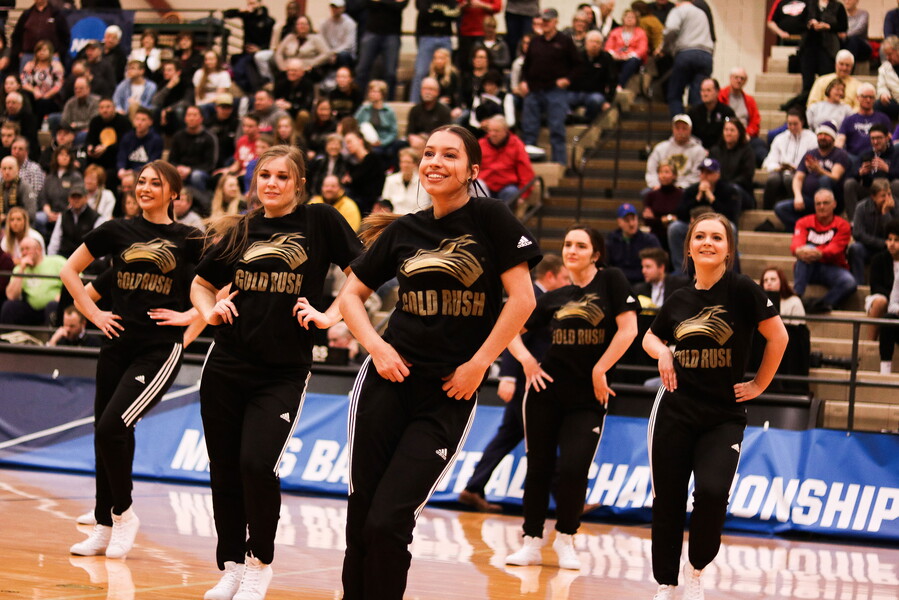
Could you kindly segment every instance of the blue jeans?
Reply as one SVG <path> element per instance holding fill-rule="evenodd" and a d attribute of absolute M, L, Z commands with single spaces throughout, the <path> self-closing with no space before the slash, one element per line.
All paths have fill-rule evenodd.
<path fill-rule="evenodd" d="M 784 224 L 787 231 L 791 232 L 795 227 L 796 222 L 802 217 L 814 212 L 814 195 L 803 194 L 803 198 L 805 205 L 804 211 L 797 211 L 793 205 L 794 199 L 784 200 L 775 204 L 774 209 L 775 214 Z M 835 183 L 828 177 L 819 177 L 819 189 L 828 189 L 833 191 L 836 197 Z M 842 194 L 836 198 L 837 202 L 837 215 L 842 211 Z"/>
<path fill-rule="evenodd" d="M 821 262 L 807 263 L 797 259 L 794 269 L 794 292 L 802 297 L 808 284 L 818 284 L 827 287 L 828 291 L 821 301 L 832 306 L 836 306 L 857 290 L 856 280 L 848 270 L 836 265 L 819 263 Z"/>
<path fill-rule="evenodd" d="M 519 192 L 519 188 L 512 184 L 505 186 L 495 193 L 491 192 L 492 196 L 508 204 L 508 202 L 517 196 Z"/>
<path fill-rule="evenodd" d="M 364 32 L 359 49 L 359 62 L 357 66 L 356 79 L 357 85 L 365 92 L 370 79 L 370 72 L 378 55 L 382 55 L 386 82 L 389 87 L 388 97 L 384 100 L 389 101 L 393 99 L 396 82 L 396 73 L 399 55 L 400 35 L 382 35 L 369 32 Z"/>
<path fill-rule="evenodd" d="M 518 47 L 521 40 L 524 35 L 532 32 L 532 17 L 508 12 L 505 12 L 506 34 L 506 41 L 513 60 L 518 54 Z"/>
<path fill-rule="evenodd" d="M 684 112 L 683 95 L 684 89 L 689 86 L 688 104 L 692 106 L 699 104 L 701 100 L 699 92 L 702 80 L 712 76 L 713 58 L 711 54 L 702 50 L 694 49 L 689 49 L 678 52 L 674 59 L 673 67 L 668 81 L 667 102 L 671 117 Z"/>
<path fill-rule="evenodd" d="M 541 116 L 545 111 L 550 137 L 550 142 L 552 150 L 552 160 L 563 165 L 567 164 L 567 155 L 565 121 L 568 111 L 568 99 L 566 90 L 557 88 L 543 91 L 531 91 L 524 99 L 521 128 L 523 142 L 528 145 L 536 145 L 541 123 Z"/>
<path fill-rule="evenodd" d="M 590 123 L 599 115 L 602 109 L 602 105 L 606 102 L 605 96 L 599 92 L 590 92 L 568 91 L 568 103 L 570 108 L 573 109 L 583 105 L 586 109 L 585 116 Z"/>
<path fill-rule="evenodd" d="M 626 86 L 631 77 L 637 74 L 644 63 L 638 58 L 632 57 L 623 61 L 617 61 L 619 68 L 619 72 L 618 85 L 622 87 Z"/>
<path fill-rule="evenodd" d="M 853 242 L 848 246 L 847 257 L 850 267 L 850 271 L 858 285 L 865 285 L 865 267 L 870 261 L 874 254 L 876 253 L 860 242 Z"/>
<path fill-rule="evenodd" d="M 207 190 L 209 185 L 210 175 L 204 171 L 198 170 L 192 170 L 185 181 L 186 184 L 201 191 Z"/>
<path fill-rule="evenodd" d="M 450 36 L 422 36 L 418 38 L 418 53 L 416 61 L 411 85 L 409 101 L 414 104 L 420 103 L 420 89 L 422 80 L 426 77 L 429 71 L 431 61 L 435 50 L 442 48 L 452 51 L 452 44 Z"/>

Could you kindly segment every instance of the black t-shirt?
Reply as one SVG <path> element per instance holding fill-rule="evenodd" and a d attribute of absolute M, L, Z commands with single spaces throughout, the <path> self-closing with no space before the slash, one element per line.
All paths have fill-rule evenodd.
<path fill-rule="evenodd" d="M 282 217 L 266 218 L 262 212 L 250 217 L 247 247 L 238 259 L 227 260 L 222 242 L 212 248 L 197 267 L 197 274 L 220 290 L 231 283 L 231 292 L 238 291 L 234 303 L 239 314 L 231 325 L 221 325 L 215 331 L 215 343 L 227 353 L 257 365 L 298 368 L 311 366 L 314 329 L 305 330 L 292 313 L 298 297 L 304 297 L 314 306 L 319 307 L 326 274 L 332 262 L 344 270 L 361 250 L 361 244 L 342 216 L 330 204 L 299 205 L 295 211 Z"/>
<path fill-rule="evenodd" d="M 778 315 L 778 309 L 758 284 L 746 276 L 728 271 L 710 290 L 697 290 L 693 284 L 679 289 L 663 304 L 651 327 L 653 333 L 667 343 L 675 343 L 674 362 L 677 379 L 677 392 L 699 399 L 705 399 L 727 404 L 736 403 L 733 386 L 743 380 L 751 347 L 753 333 L 760 322 Z"/>
<path fill-rule="evenodd" d="M 84 244 L 95 258 L 110 256 L 112 261 L 108 296 L 114 313 L 120 316 L 124 331 L 119 338 L 106 341 L 146 339 L 161 343 L 180 342 L 183 337 L 183 327 L 161 327 L 149 317 L 148 311 L 153 308 L 165 308 L 182 312 L 190 307 L 189 289 L 195 266 L 199 261 L 202 251 L 202 234 L 194 228 L 180 223 L 154 224 L 139 216 L 131 220 L 116 219 L 105 222 L 85 236 Z"/>
<path fill-rule="evenodd" d="M 542 367 L 557 381 L 591 382 L 593 368 L 605 351 L 617 331 L 616 317 L 626 311 L 638 311 L 641 307 L 628 281 L 620 269 L 613 267 L 599 269 L 592 281 L 585 286 L 569 285 L 544 294 L 538 299 L 537 306 L 525 326 L 527 330 L 537 329 L 550 324 L 552 344 L 542 362 Z"/>
<path fill-rule="evenodd" d="M 495 324 L 502 306 L 503 289 L 500 274 L 525 261 L 532 267 L 541 259 L 541 253 L 534 238 L 501 201 L 473 197 L 462 207 L 438 219 L 434 217 L 433 208 L 403 216 L 386 228 L 380 237 L 351 267 L 363 284 L 372 289 L 395 277 L 399 284 L 399 298 L 384 337 L 412 365 L 415 372 L 442 378 L 470 359 L 484 342 Z"/>

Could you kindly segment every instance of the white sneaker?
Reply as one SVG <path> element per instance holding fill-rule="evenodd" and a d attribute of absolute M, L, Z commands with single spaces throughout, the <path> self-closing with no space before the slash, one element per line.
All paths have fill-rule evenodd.
<path fill-rule="evenodd" d="M 507 556 L 505 562 L 507 564 L 520 566 L 537 565 L 542 564 L 542 555 L 541 551 L 543 544 L 543 539 L 529 536 L 523 536 L 523 546 L 517 551 Z"/>
<path fill-rule="evenodd" d="M 273 575 L 272 567 L 263 563 L 258 559 L 250 555 L 247 555 L 243 573 L 238 590 L 233 596 L 233 600 L 263 600 Z"/>
<path fill-rule="evenodd" d="M 676 587 L 671 585 L 664 584 L 659 586 L 652 600 L 673 600 Z"/>
<path fill-rule="evenodd" d="M 231 561 L 226 561 L 224 572 L 218 583 L 204 594 L 204 600 L 232 600 L 239 588 L 244 572 L 244 565 Z"/>
<path fill-rule="evenodd" d="M 113 521 L 112 534 L 109 544 L 106 550 L 106 557 L 114 559 L 124 558 L 132 548 L 139 528 L 140 522 L 132 507 L 127 509 L 122 515 L 118 516 L 114 514 L 112 516 Z"/>
<path fill-rule="evenodd" d="M 80 515 L 76 518 L 76 523 L 82 525 L 97 525 L 94 512 L 95 511 L 91 510 L 87 512 Z"/>
<path fill-rule="evenodd" d="M 687 567 L 685 587 L 683 596 L 683 600 L 704 600 L 704 592 L 701 579 L 702 571 L 694 568 L 688 563 Z"/>
<path fill-rule="evenodd" d="M 581 570 L 581 562 L 573 545 L 573 535 L 557 533 L 553 544 L 553 548 L 558 556 L 559 567 L 565 569 Z"/>
<path fill-rule="evenodd" d="M 103 555 L 106 551 L 111 539 L 112 531 L 111 527 L 96 524 L 91 533 L 87 539 L 81 542 L 75 544 L 70 547 L 70 553 L 79 556 L 94 556 Z"/>

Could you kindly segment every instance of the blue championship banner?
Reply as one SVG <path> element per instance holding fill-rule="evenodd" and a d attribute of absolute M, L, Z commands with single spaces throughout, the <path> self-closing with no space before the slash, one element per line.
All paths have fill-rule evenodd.
<path fill-rule="evenodd" d="M 749 427 L 743 443 L 739 468 L 731 489 L 727 529 L 765 533 L 807 532 L 847 537 L 899 541 L 899 437 L 893 435 L 820 430 L 799 432 Z M 0 372 L 0 464 L 88 472 L 93 470 L 92 427 L 93 383 L 92 379 L 58 378 Z M 284 490 L 342 495 L 348 492 L 347 397 L 309 393 L 295 435 L 289 442 L 279 469 Z M 208 482 L 208 462 L 199 410 L 197 386 L 173 388 L 136 428 L 137 444 L 134 469 L 135 476 L 197 482 Z M 599 450 L 589 473 L 588 503 L 601 503 L 595 515 L 632 522 L 649 522 L 652 499 L 646 443 L 646 419 L 608 416 Z M 431 501 L 453 501 L 469 479 L 484 448 L 501 422 L 502 407 L 480 407 L 466 445 L 458 454 L 456 462 L 439 485 Z M 486 487 L 490 501 L 521 504 L 527 464 L 522 445 L 500 463 Z"/>

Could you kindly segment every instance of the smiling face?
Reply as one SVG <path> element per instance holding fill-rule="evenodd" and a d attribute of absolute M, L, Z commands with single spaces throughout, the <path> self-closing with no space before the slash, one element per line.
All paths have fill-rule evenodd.
<path fill-rule="evenodd" d="M 145 212 L 157 212 L 160 210 L 167 210 L 168 205 L 172 200 L 170 187 L 167 181 L 152 167 L 146 167 L 140 173 L 135 183 L 135 194 L 139 207 Z"/>
<path fill-rule="evenodd" d="M 712 269 L 720 267 L 727 261 L 730 250 L 729 238 L 724 223 L 716 219 L 708 218 L 696 222 L 688 241 L 689 254 L 698 269 L 705 267 Z"/>
<path fill-rule="evenodd" d="M 281 216 L 292 211 L 298 201 L 298 188 L 304 182 L 296 182 L 294 173 L 289 166 L 289 159 L 285 156 L 276 156 L 264 162 L 260 162 L 254 176 L 257 195 L 265 211 L 266 216 Z"/>
<path fill-rule="evenodd" d="M 579 273 L 593 265 L 600 259 L 600 255 L 599 251 L 594 249 L 590 236 L 586 231 L 579 229 L 575 229 L 566 234 L 563 244 L 562 256 L 565 267 L 573 273 Z"/>
<path fill-rule="evenodd" d="M 446 198 L 463 192 L 467 194 L 467 189 L 470 181 L 476 179 L 479 167 L 470 165 L 470 161 L 461 137 L 449 131 L 442 130 L 434 133 L 430 136 L 423 152 L 423 156 L 419 166 L 419 176 L 423 186 L 427 192 L 433 196 Z"/>
<path fill-rule="evenodd" d="M 850 76 L 854 65 L 853 58 L 844 56 L 836 61 L 835 70 L 836 73 L 839 78 L 843 79 Z"/>

